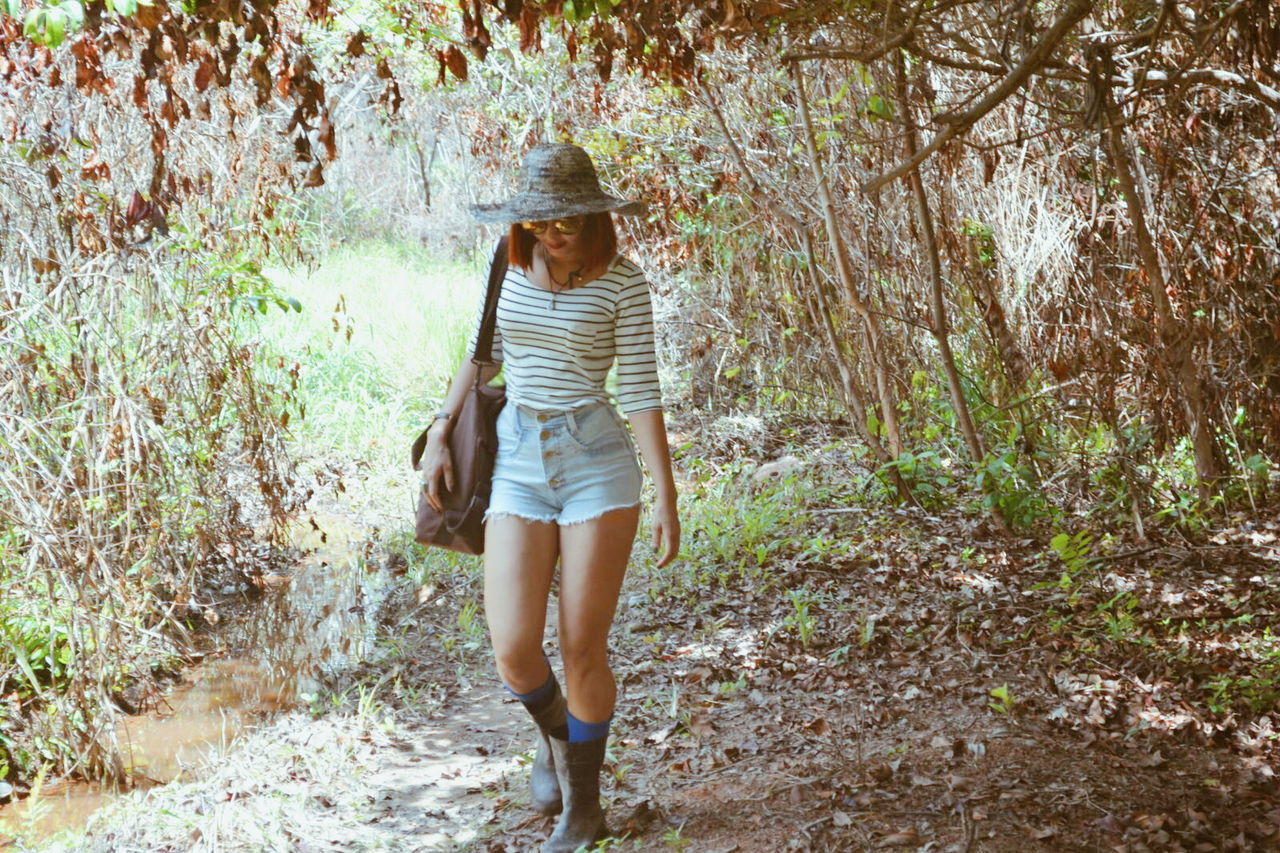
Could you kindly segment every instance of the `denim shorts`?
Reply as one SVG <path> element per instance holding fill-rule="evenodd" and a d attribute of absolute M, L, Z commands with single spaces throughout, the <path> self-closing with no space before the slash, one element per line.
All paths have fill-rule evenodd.
<path fill-rule="evenodd" d="M 566 525 L 592 520 L 611 510 L 639 506 L 642 480 L 634 446 L 617 410 L 610 403 L 593 403 L 568 411 L 538 411 L 509 400 L 497 421 L 498 445 L 490 504 L 486 517 L 507 516 Z"/>

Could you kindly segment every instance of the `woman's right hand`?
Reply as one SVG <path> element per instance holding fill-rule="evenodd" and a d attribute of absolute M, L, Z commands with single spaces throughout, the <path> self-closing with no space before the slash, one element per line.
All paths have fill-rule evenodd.
<path fill-rule="evenodd" d="M 441 484 L 444 491 L 451 491 L 454 487 L 454 473 L 445 430 L 433 429 L 429 432 L 427 444 L 420 462 L 423 486 L 429 506 L 437 512 L 444 512 Z"/>

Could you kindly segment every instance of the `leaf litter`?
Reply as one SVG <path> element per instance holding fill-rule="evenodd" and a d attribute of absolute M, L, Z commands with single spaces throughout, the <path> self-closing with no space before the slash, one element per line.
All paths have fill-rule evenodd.
<path fill-rule="evenodd" d="M 1275 700 L 1280 678 L 1271 641 L 1280 607 L 1274 550 L 1275 508 L 1211 533 L 1201 543 L 1170 537 L 1127 552 L 1101 550 L 1071 572 L 1043 539 L 1000 537 L 972 514 L 849 507 L 840 465 L 807 464 L 799 475 L 755 479 L 740 458 L 701 480 L 735 479 L 733 507 L 719 505 L 692 487 L 685 498 L 689 557 L 675 575 L 639 565 L 625 585 L 612 644 L 620 697 L 602 787 L 623 850 L 826 851 L 881 849 L 956 851 L 1259 851 L 1280 848 Z M 522 712 L 502 696 L 481 645 L 467 652 L 443 642 L 463 605 L 476 597 L 474 582 L 436 578 L 432 598 L 405 591 L 403 607 L 420 630 L 401 634 L 402 649 L 368 665 L 364 682 L 383 685 L 382 736 L 360 741 L 343 779 L 368 785 L 364 810 L 343 804 L 344 787 L 328 777 L 311 782 L 326 793 L 299 799 L 354 827 L 347 849 L 516 851 L 536 848 L 552 823 L 529 812 L 524 785 L 532 733 Z M 788 500 L 792 509 L 754 537 L 719 540 L 697 527 L 700 499 L 715 513 L 769 512 Z M 334 849 L 307 840 L 323 820 L 276 818 L 275 825 L 301 849 Z M 436 690 L 429 711 L 409 699 L 416 684 Z M 105 820 L 98 828 L 119 843 L 129 833 Z M 252 804 L 266 793 L 251 786 L 231 803 Z M 435 768 L 416 774 L 406 754 Z M 226 842 L 225 850 L 275 849 Z"/>

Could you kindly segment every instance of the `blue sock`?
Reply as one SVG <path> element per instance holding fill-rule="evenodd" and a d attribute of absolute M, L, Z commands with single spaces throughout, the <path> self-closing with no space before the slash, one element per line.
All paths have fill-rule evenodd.
<path fill-rule="evenodd" d="M 568 730 L 568 742 L 575 743 L 593 741 L 608 737 L 612 716 L 602 722 L 592 723 L 581 721 L 570 712 L 567 716 Z"/>
<path fill-rule="evenodd" d="M 556 679 L 548 661 L 548 676 L 546 681 L 543 685 L 528 693 L 522 694 L 516 692 L 510 686 L 503 684 L 509 693 L 523 703 L 530 712 L 536 714 L 545 708 L 552 700 L 557 688 Z"/>

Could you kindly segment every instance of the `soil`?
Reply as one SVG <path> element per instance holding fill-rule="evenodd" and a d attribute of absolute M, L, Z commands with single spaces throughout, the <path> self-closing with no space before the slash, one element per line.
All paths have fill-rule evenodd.
<path fill-rule="evenodd" d="M 706 532 L 687 525 L 688 560 L 661 575 L 639 563 L 624 587 L 611 645 L 619 699 L 602 785 L 619 850 L 761 851 L 1251 851 L 1280 850 L 1275 635 L 1280 629 L 1279 510 L 1261 510 L 1190 539 L 1174 534 L 1147 542 L 1090 546 L 1085 556 L 1066 560 L 1044 537 L 1011 538 L 972 514 L 834 506 L 829 492 L 814 486 L 783 494 L 755 482 L 756 500 L 741 511 L 763 512 L 775 501 L 796 501 L 800 510 L 770 535 L 770 548 L 712 558 Z M 501 689 L 475 631 L 460 642 L 459 616 L 478 594 L 472 570 L 388 608 L 382 619 L 401 649 L 357 676 L 394 709 L 394 734 L 368 742 L 363 784 L 376 793 L 364 813 L 368 837 L 395 838 L 395 851 L 537 851 L 554 822 L 529 810 L 525 775 L 535 736 L 526 713 Z M 405 554 L 386 554 L 393 572 L 407 563 Z M 414 687 L 430 691 L 430 702 L 413 701 Z M 545 646 L 557 670 L 555 637 Z"/>
<path fill-rule="evenodd" d="M 1041 543 L 987 537 L 982 521 L 904 512 L 871 519 L 873 534 L 847 514 L 835 526 L 876 544 L 868 553 L 818 565 L 794 558 L 773 567 L 783 583 L 769 592 L 744 579 L 706 591 L 719 603 L 693 609 L 686 598 L 654 599 L 643 575 L 628 580 L 615 631 L 614 666 L 621 688 L 603 786 L 620 849 L 727 851 L 835 851 L 876 849 L 959 851 L 1199 851 L 1280 849 L 1280 807 L 1275 779 L 1278 758 L 1270 708 L 1241 703 L 1210 711 L 1203 654 L 1216 643 L 1231 647 L 1240 679 L 1265 672 L 1249 660 L 1249 639 L 1232 632 L 1231 620 L 1253 613 L 1251 632 L 1271 627 L 1274 569 L 1266 548 L 1214 546 L 1213 559 L 1180 541 L 1146 547 L 1132 558 L 1096 563 L 1146 595 L 1110 640 L 1098 606 L 1114 594 L 1106 576 L 1095 577 L 1097 589 L 1066 589 Z M 553 824 L 527 809 L 524 763 L 512 756 L 533 746 L 532 726 L 476 657 L 476 680 L 450 686 L 445 712 L 410 726 L 402 752 L 387 756 L 384 819 L 405 827 L 405 850 L 535 850 Z M 807 642 L 787 623 L 789 589 L 823 592 Z M 450 667 L 444 659 L 419 663 L 423 679 Z M 1191 645 L 1204 653 L 1179 659 L 1176 648 Z"/>

